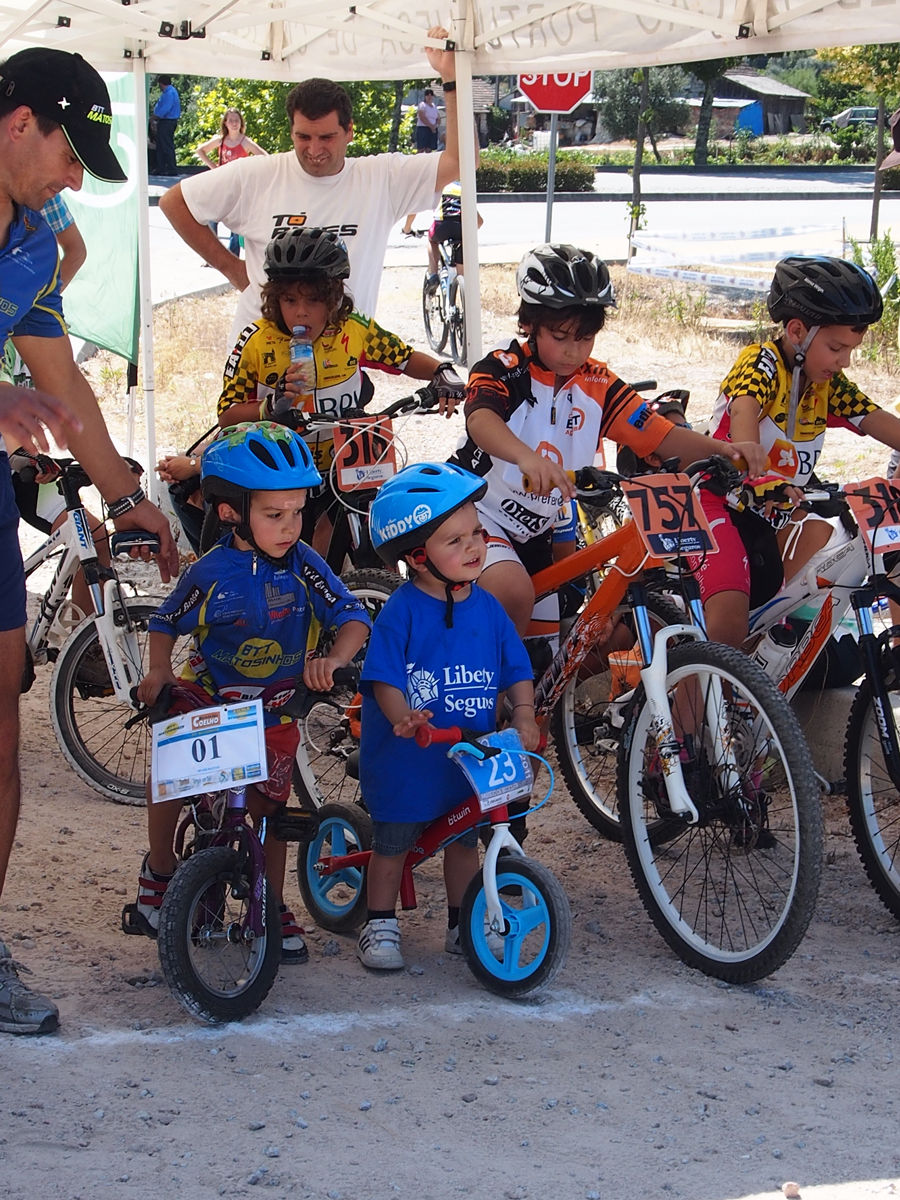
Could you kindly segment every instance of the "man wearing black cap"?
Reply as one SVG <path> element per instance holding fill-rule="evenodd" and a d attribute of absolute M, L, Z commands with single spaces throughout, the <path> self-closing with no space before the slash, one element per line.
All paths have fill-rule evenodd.
<path fill-rule="evenodd" d="M 111 111 L 107 89 L 99 74 L 77 54 L 37 48 L 19 52 L 0 66 L 0 346 L 11 336 L 34 381 L 34 391 L 0 383 L 0 596 L 0 890 L 3 883 L 16 828 L 19 805 L 18 736 L 18 697 L 25 658 L 25 584 L 17 534 L 18 522 L 6 450 L 48 451 L 47 430 L 62 447 L 68 444 L 106 500 L 117 527 L 147 529 L 160 537 L 159 566 L 164 582 L 178 571 L 178 558 L 167 520 L 135 487 L 131 470 L 114 448 L 92 390 L 74 362 L 63 318 L 59 290 L 59 262 L 55 236 L 39 214 L 43 205 L 64 188 L 80 189 L 84 170 L 107 182 L 127 179 L 110 145 Z M 15 1033 L 51 1032 L 59 1024 L 55 1004 L 24 987 L 4 942 L 0 942 L 0 1031 Z"/>

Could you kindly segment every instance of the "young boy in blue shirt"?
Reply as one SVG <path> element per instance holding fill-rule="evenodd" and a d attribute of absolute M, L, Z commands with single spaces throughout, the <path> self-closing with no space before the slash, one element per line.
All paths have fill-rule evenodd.
<path fill-rule="evenodd" d="M 251 815 L 274 817 L 287 804 L 299 734 L 296 720 L 278 714 L 294 691 L 298 674 L 310 690 L 325 691 L 332 687 L 334 670 L 347 665 L 364 644 L 371 624 L 365 610 L 314 551 L 299 540 L 307 490 L 322 483 L 303 438 L 291 430 L 273 423 L 244 423 L 226 431 L 202 455 L 202 485 L 205 497 L 228 532 L 184 574 L 150 621 L 149 669 L 139 687 L 139 699 L 153 705 L 165 684 L 178 684 L 172 713 L 258 697 L 264 702 L 269 779 L 247 790 Z M 177 864 L 172 844 L 183 800 L 154 802 L 148 785 L 148 828 L 150 849 L 141 866 L 137 903 L 127 909 L 134 929 L 156 938 L 162 901 Z M 309 958 L 300 927 L 282 901 L 287 844 L 273 836 L 265 841 L 266 876 L 280 907 L 282 919 L 282 963 L 299 963 Z M 181 679 L 176 679 L 170 662 L 177 636 L 192 634 L 191 653 Z M 337 630 L 327 657 L 313 657 L 322 627 Z"/>
<path fill-rule="evenodd" d="M 485 559 L 485 535 L 475 505 L 486 489 L 483 481 L 455 465 L 425 463 L 403 470 L 381 488 L 369 514 L 373 546 L 388 564 L 405 558 L 411 578 L 388 601 L 375 624 L 363 668 L 360 767 L 361 792 L 374 821 L 373 853 L 367 871 L 367 921 L 360 934 L 356 953 L 365 966 L 382 971 L 404 967 L 395 909 L 405 857 L 426 826 L 465 799 L 472 791 L 458 767 L 447 758 L 445 747 L 420 748 L 413 740 L 417 727 L 430 722 L 436 729 L 460 725 L 482 734 L 495 730 L 498 698 L 505 691 L 513 708 L 513 723 L 526 749 L 535 750 L 540 739 L 533 708 L 533 668 L 521 641 L 499 603 L 476 585 Z M 444 849 L 444 876 L 449 907 L 445 951 L 460 954 L 459 909 L 466 886 L 480 868 L 474 828 Z"/>

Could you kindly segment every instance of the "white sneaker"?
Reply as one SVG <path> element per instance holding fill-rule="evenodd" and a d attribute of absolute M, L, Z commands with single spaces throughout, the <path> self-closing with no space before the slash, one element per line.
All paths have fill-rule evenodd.
<path fill-rule="evenodd" d="M 369 920 L 360 932 L 356 953 L 363 966 L 378 970 L 392 970 L 401 969 L 405 966 L 400 949 L 400 932 L 397 918 Z"/>
<path fill-rule="evenodd" d="M 459 925 L 453 929 L 446 929 L 444 948 L 446 953 L 456 955 L 462 955 L 464 951 L 461 945 Z M 504 957 L 504 939 L 498 934 L 486 927 L 485 935 L 488 946 L 492 954 L 501 962 Z"/>

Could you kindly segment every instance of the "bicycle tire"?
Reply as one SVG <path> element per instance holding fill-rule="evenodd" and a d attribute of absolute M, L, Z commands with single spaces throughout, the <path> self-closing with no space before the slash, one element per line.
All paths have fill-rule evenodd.
<path fill-rule="evenodd" d="M 572 920 L 570 907 L 564 889 L 549 869 L 532 859 L 516 854 L 499 858 L 497 869 L 497 887 L 504 890 L 500 900 L 507 931 L 503 938 L 504 952 L 502 960 L 495 956 L 487 940 L 486 903 L 482 870 L 469 882 L 460 907 L 460 942 L 472 973 L 490 991 L 508 998 L 530 996 L 549 985 L 560 972 L 566 960 L 571 940 Z M 519 895 L 510 895 L 507 888 L 519 888 Z"/>
<path fill-rule="evenodd" d="M 463 277 L 457 276 L 451 285 L 449 323 L 450 353 L 452 360 L 459 365 L 466 365 L 467 352 L 466 337 L 465 283 Z"/>
<path fill-rule="evenodd" d="M 311 811 L 327 803 L 357 804 L 360 797 L 359 781 L 346 773 L 347 758 L 358 748 L 358 741 L 352 734 L 345 710 L 354 696 L 349 688 L 317 703 L 300 723 L 300 737 L 293 770 L 293 788 L 301 807 Z M 391 571 L 374 569 L 359 569 L 345 573 L 341 580 L 354 595 L 363 601 L 373 622 L 388 599 L 404 582 L 401 576 Z M 355 661 L 361 666 L 365 653 L 366 645 L 358 653 Z"/>
<path fill-rule="evenodd" d="M 586 664 L 569 684 L 551 714 L 551 728 L 561 773 L 574 803 L 598 833 L 610 841 L 621 842 L 622 834 L 618 815 L 617 790 L 617 749 L 595 743 L 598 731 L 611 734 L 602 741 L 613 743 L 615 731 L 604 723 L 614 676 L 609 668 L 596 671 Z M 687 619 L 683 611 L 660 595 L 650 592 L 646 598 L 652 631 L 667 625 L 685 623 Z M 625 690 L 624 684 L 616 684 L 618 694 Z"/>
<path fill-rule="evenodd" d="M 865 679 L 855 694 L 849 714 L 845 746 L 845 777 L 847 781 L 849 823 L 863 868 L 879 899 L 894 917 L 900 921 L 900 799 L 887 771 L 869 685 Z M 890 698 L 900 704 L 900 694 L 895 685 Z M 892 702 L 891 709 L 894 725 L 898 728 L 898 714 Z"/>
<path fill-rule="evenodd" d="M 368 814 L 357 805 L 326 804 L 319 811 L 320 824 L 316 838 L 299 843 L 297 857 L 297 879 L 305 907 L 317 925 L 332 932 L 349 932 L 359 927 L 365 918 L 366 906 L 365 868 L 351 868 L 329 877 L 320 876 L 313 867 L 324 856 L 337 855 L 372 849 L 373 823 Z"/>
<path fill-rule="evenodd" d="M 173 994 L 190 1014 L 210 1024 L 240 1020 L 259 1008 L 275 981 L 281 959 L 281 919 L 271 886 L 265 887 L 265 934 L 247 945 L 234 941 L 229 932 L 236 929 L 246 916 L 246 900 L 232 897 L 231 884 L 239 855 L 235 848 L 220 846 L 199 851 L 179 867 L 166 892 L 160 912 L 160 922 L 157 942 L 163 974 Z"/>
<path fill-rule="evenodd" d="M 440 354 L 446 345 L 449 332 L 449 327 L 444 318 L 441 293 L 441 286 L 439 278 L 427 276 L 423 286 L 423 319 L 426 337 L 430 347 L 436 354 Z"/>
<path fill-rule="evenodd" d="M 118 700 L 110 684 L 104 685 L 102 677 L 107 671 L 94 620 L 82 622 L 65 643 L 56 662 L 51 682 L 51 720 L 61 751 L 78 776 L 106 799 L 123 804 L 144 805 L 147 779 L 150 773 L 152 733 L 145 721 L 125 730 L 125 722 L 135 713 L 133 707 Z M 146 667 L 148 651 L 148 621 L 157 609 L 155 605 L 127 600 L 126 607 L 137 634 L 142 667 Z"/>
<path fill-rule="evenodd" d="M 735 649 L 714 643 L 695 643 L 672 647 L 668 660 L 667 684 L 670 691 L 690 678 L 717 676 L 726 689 L 725 736 L 738 757 L 739 785 L 726 791 L 710 753 L 710 738 L 700 733 L 692 762 L 684 764 L 685 783 L 701 818 L 694 826 L 670 812 L 661 775 L 654 772 L 655 741 L 643 687 L 638 689 L 619 748 L 619 802 L 626 859 L 643 905 L 668 945 L 686 964 L 729 983 L 746 984 L 771 973 L 789 959 L 805 933 L 815 908 L 821 869 L 824 824 L 811 759 L 796 719 L 784 698 L 760 668 Z M 698 706 L 689 718 L 697 731 L 705 730 L 706 712 Z"/>

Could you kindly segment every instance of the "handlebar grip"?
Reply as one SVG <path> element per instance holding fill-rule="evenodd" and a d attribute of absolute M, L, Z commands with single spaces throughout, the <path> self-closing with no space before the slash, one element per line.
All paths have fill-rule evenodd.
<path fill-rule="evenodd" d="M 656 389 L 658 385 L 656 380 L 651 379 L 637 382 L 630 385 L 635 392 L 642 392 Z"/>
<path fill-rule="evenodd" d="M 531 494 L 533 490 L 530 478 L 527 474 L 522 474 L 522 481 L 523 489 L 526 494 Z M 576 473 L 573 471 L 566 471 L 565 474 L 572 483 L 575 483 L 576 479 Z"/>
<path fill-rule="evenodd" d="M 445 729 L 436 729 L 426 725 L 422 725 L 417 728 L 415 735 L 416 742 L 422 748 L 426 748 L 435 743 L 453 744 L 462 740 L 462 730 L 458 727 L 452 727 Z"/>

